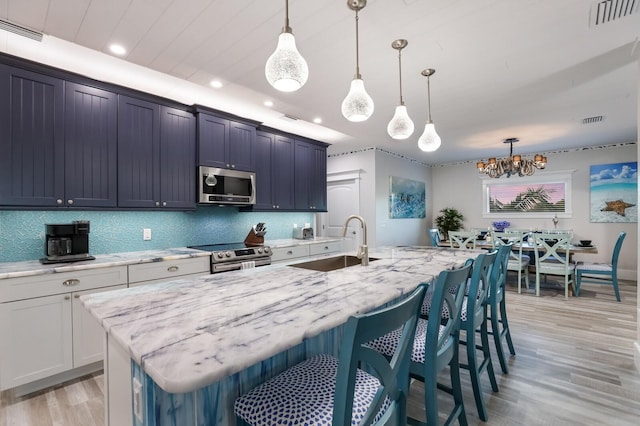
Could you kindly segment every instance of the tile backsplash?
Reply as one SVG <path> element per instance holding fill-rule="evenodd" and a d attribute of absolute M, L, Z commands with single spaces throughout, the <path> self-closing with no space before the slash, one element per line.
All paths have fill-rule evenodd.
<path fill-rule="evenodd" d="M 45 224 L 60 223 L 70 223 L 75 220 L 89 220 L 91 225 L 89 241 L 91 255 L 179 247 L 190 245 L 234 242 L 243 241 L 252 226 L 259 222 L 265 222 L 267 228 L 266 241 L 291 237 L 293 224 L 314 223 L 314 213 L 263 213 L 239 212 L 236 207 L 202 206 L 191 212 L 179 212 L 91 211 L 0 211 L 0 262 L 8 262 L 39 259 L 44 256 Z M 153 238 L 149 241 L 143 241 L 143 228 L 151 228 Z"/>

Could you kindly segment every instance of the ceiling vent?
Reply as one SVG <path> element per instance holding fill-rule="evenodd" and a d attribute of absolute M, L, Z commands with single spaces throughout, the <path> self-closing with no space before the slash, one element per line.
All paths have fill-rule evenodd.
<path fill-rule="evenodd" d="M 599 122 L 603 121 L 604 117 L 602 116 L 591 116 L 593 117 L 588 117 L 583 119 L 582 122 L 584 124 L 590 124 Z"/>
<path fill-rule="evenodd" d="M 42 41 L 43 35 L 42 33 L 38 32 L 16 24 L 10 22 L 2 19 L 0 19 L 0 29 L 25 37 L 38 41 Z"/>
<path fill-rule="evenodd" d="M 605 24 L 630 15 L 636 13 L 640 10 L 640 0 L 597 0 L 592 3 L 590 14 L 590 26 L 595 26 Z"/>
<path fill-rule="evenodd" d="M 299 119 L 299 118 L 286 114 L 285 113 L 282 117 L 282 119 L 283 119 L 291 121 L 298 121 Z"/>

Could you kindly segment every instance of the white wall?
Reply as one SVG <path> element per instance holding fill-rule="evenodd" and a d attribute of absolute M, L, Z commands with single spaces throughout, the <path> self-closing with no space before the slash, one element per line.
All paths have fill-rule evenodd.
<path fill-rule="evenodd" d="M 427 230 L 431 221 L 429 205 L 431 185 L 431 172 L 429 168 L 414 161 L 378 150 L 373 148 L 329 157 L 327 163 L 327 174 L 357 170 L 361 170 L 360 193 L 360 214 L 367 220 L 368 230 L 368 245 L 372 247 L 390 245 L 427 245 L 429 240 Z M 427 215 L 424 219 L 389 219 L 388 209 L 389 187 L 389 180 L 391 175 L 424 182 L 426 183 Z"/>
<path fill-rule="evenodd" d="M 592 239 L 598 248 L 598 255 L 591 254 L 578 256 L 577 260 L 610 262 L 613 248 L 619 232 L 626 231 L 627 235 L 622 248 L 619 261 L 619 274 L 621 278 L 637 280 L 638 241 L 637 223 L 590 223 L 590 186 L 589 171 L 590 165 L 637 161 L 638 149 L 637 144 L 595 149 L 589 149 L 548 155 L 548 167 L 536 173 L 541 175 L 547 171 L 576 170 L 572 175 L 572 192 L 573 214 L 571 218 L 559 220 L 558 229 L 572 229 L 577 239 Z M 437 216 L 439 210 L 445 207 L 455 207 L 465 216 L 463 224 L 465 228 L 479 227 L 488 228 L 493 220 L 482 216 L 482 180 L 473 163 L 440 166 L 432 168 L 433 190 L 433 217 Z M 507 219 L 514 228 L 527 228 L 553 229 L 552 219 L 519 219 L 515 217 Z M 519 177 L 511 177 L 512 181 Z"/>

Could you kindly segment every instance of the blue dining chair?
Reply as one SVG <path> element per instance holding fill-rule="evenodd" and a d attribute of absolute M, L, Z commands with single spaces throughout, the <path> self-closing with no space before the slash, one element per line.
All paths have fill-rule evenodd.
<path fill-rule="evenodd" d="M 487 333 L 493 336 L 494 343 L 502 371 L 506 375 L 509 371 L 507 361 L 503 347 L 502 340 L 506 340 L 511 355 L 516 356 L 515 348 L 513 344 L 507 317 L 505 290 L 509 256 L 513 246 L 513 241 L 498 247 L 498 253 L 491 271 L 488 301 L 489 312 L 488 317 L 488 322 L 491 326 L 491 330 Z"/>
<path fill-rule="evenodd" d="M 613 285 L 614 290 L 617 301 L 621 302 L 618 285 L 617 268 L 619 255 L 623 242 L 626 236 L 626 232 L 620 232 L 613 251 L 611 263 L 596 263 L 578 262 L 575 271 L 575 294 L 579 297 L 581 283 L 583 282 Z M 583 273 L 590 276 L 582 277 Z M 590 275 L 597 275 L 597 277 L 593 277 Z"/>
<path fill-rule="evenodd" d="M 388 307 L 369 313 L 350 317 L 345 326 L 339 358 L 324 354 L 314 356 L 288 369 L 236 399 L 234 410 L 239 425 L 279 425 L 328 424 L 344 426 L 353 424 L 394 425 L 406 425 L 406 403 L 409 386 L 409 364 L 420 306 L 424 297 L 426 285 L 420 285 L 410 296 Z M 400 337 L 397 349 L 389 359 L 367 346 L 367 342 L 394 331 Z"/>
<path fill-rule="evenodd" d="M 442 271 L 435 282 L 427 291 L 432 312 L 450 313 L 431 320 L 420 318 L 418 321 L 410 366 L 410 377 L 424 383 L 424 404 L 426 423 L 413 418 L 406 419 L 411 425 L 437 425 L 439 416 L 437 389 L 442 390 L 453 396 L 453 406 L 446 416 L 448 425 L 457 419 L 460 425 L 465 426 L 467 422 L 460 379 L 459 348 L 460 323 L 461 313 L 468 281 L 471 276 L 472 261 L 458 269 Z M 398 333 L 394 332 L 369 342 L 369 346 L 388 357 L 393 355 L 401 341 Z M 438 374 L 449 365 L 450 387 L 437 382 Z"/>
<path fill-rule="evenodd" d="M 432 246 L 437 247 L 441 240 L 439 230 L 436 228 L 430 228 L 429 231 L 430 239 L 431 237 Z"/>

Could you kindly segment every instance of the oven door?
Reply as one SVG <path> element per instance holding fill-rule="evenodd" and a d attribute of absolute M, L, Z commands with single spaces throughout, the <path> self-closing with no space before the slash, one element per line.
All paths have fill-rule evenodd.
<path fill-rule="evenodd" d="M 212 263 L 211 270 L 212 274 L 230 271 L 235 270 L 246 269 L 250 269 L 254 267 L 265 266 L 271 264 L 271 258 L 269 257 L 246 261 L 236 261 L 216 263 Z"/>

